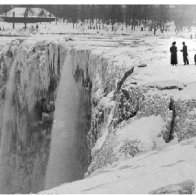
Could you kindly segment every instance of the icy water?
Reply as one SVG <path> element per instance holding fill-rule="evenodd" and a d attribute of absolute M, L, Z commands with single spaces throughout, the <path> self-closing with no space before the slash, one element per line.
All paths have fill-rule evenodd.
<path fill-rule="evenodd" d="M 14 88 L 15 72 L 16 64 L 14 63 L 10 71 L 10 77 L 9 81 L 7 85 L 7 92 L 5 104 L 3 112 L 3 119 L 1 133 L 1 139 L 0 158 L 0 173 L 1 171 L 0 180 L 0 190 L 2 194 L 2 192 L 6 192 L 9 190 L 9 186 L 11 179 L 9 179 L 7 174 L 10 172 L 11 172 L 12 168 L 11 168 L 13 163 L 12 160 L 10 160 L 9 156 L 11 149 L 12 134 L 14 127 L 13 128 L 14 120 L 14 108 L 13 104 Z"/>
<path fill-rule="evenodd" d="M 89 102 L 89 98 L 87 94 L 81 85 L 76 83 L 73 76 L 72 69 L 72 64 L 69 54 L 62 69 L 62 73 L 58 91 L 57 96 L 56 104 L 56 108 L 54 116 L 54 120 L 51 138 L 52 138 L 51 143 L 50 157 L 49 159 L 45 181 L 45 189 L 51 188 L 64 182 L 68 182 L 83 178 L 85 172 L 87 168 L 88 157 L 87 153 L 88 151 L 86 143 L 86 132 L 90 127 L 90 119 L 88 119 Z"/>

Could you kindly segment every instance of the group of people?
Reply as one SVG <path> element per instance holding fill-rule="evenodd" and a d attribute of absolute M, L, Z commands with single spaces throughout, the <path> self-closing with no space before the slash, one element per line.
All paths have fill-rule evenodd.
<path fill-rule="evenodd" d="M 173 42 L 171 48 L 170 46 L 171 58 L 171 65 L 173 65 L 173 66 L 178 64 L 177 55 L 177 51 L 176 42 Z M 189 65 L 188 54 L 187 49 L 187 45 L 186 47 L 185 42 L 182 42 L 183 48 L 182 46 L 182 50 L 179 50 L 182 52 L 183 56 L 184 65 Z M 194 58 L 195 66 L 196 64 L 196 56 L 195 54 Z"/>

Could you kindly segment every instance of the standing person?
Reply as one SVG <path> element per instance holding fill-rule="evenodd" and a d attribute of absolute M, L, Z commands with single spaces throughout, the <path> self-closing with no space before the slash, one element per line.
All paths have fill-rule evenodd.
<path fill-rule="evenodd" d="M 183 57 L 184 65 L 187 65 L 185 64 L 189 65 L 188 54 L 187 49 L 187 45 L 186 47 L 185 42 L 182 42 L 183 47 L 182 50 L 179 51 L 183 52 Z"/>
<path fill-rule="evenodd" d="M 178 61 L 177 63 L 177 47 L 175 46 L 176 44 L 176 42 L 173 42 L 171 48 L 170 46 L 171 58 L 171 65 L 177 65 Z"/>
<path fill-rule="evenodd" d="M 194 62 L 196 66 L 196 53 L 194 56 Z"/>

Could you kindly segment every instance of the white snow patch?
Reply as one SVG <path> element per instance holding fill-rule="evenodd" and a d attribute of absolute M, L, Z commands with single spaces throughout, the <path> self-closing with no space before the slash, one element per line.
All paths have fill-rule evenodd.
<path fill-rule="evenodd" d="M 191 115 L 196 115 L 196 108 L 193 109 L 193 110 L 188 113 Z"/>
<path fill-rule="evenodd" d="M 196 82 L 194 82 L 190 84 L 182 91 L 180 92 L 179 93 L 178 97 L 184 99 L 191 99 L 196 98 Z"/>
<path fill-rule="evenodd" d="M 91 154 L 92 156 L 97 152 L 100 150 L 104 143 L 108 135 L 108 128 L 104 128 L 103 130 L 102 128 L 102 132 L 101 135 L 97 141 L 95 145 L 91 150 Z"/>
<path fill-rule="evenodd" d="M 113 107 L 112 108 L 109 114 L 107 124 L 103 129 L 102 127 L 101 134 L 101 135 L 96 142 L 95 146 L 91 149 L 91 154 L 93 157 L 94 153 L 95 153 L 100 150 L 104 143 L 108 135 L 108 128 L 113 118 L 114 111 L 115 105 L 115 101 L 112 101 L 111 103 L 110 101 L 108 105 L 108 101 L 106 104 L 107 106 L 109 105 L 109 107 Z"/>
<path fill-rule="evenodd" d="M 126 126 L 117 132 L 117 137 L 121 140 L 136 140 L 141 142 L 144 149 L 144 151 L 146 151 L 151 150 L 155 148 L 163 148 L 166 144 L 162 138 L 161 139 L 160 134 L 163 129 L 165 125 L 164 121 L 163 120 L 160 116 L 152 116 L 148 117 L 145 117 L 138 120 L 135 120 L 130 124 Z"/>
<path fill-rule="evenodd" d="M 113 101 L 114 91 L 110 92 L 107 96 L 108 97 L 103 97 L 100 101 L 100 105 L 104 106 L 106 108 L 113 108 L 115 105 L 115 101 Z"/>

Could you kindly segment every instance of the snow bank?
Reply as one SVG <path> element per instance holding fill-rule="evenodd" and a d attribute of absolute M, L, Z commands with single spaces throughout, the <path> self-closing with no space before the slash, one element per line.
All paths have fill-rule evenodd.
<path fill-rule="evenodd" d="M 148 116 L 150 117 L 145 117 L 138 120 L 136 120 L 124 127 L 120 130 L 117 132 L 116 136 L 119 140 L 126 141 L 127 143 L 132 141 L 136 141 L 140 142 L 140 145 L 138 145 L 138 151 L 147 151 L 155 149 L 164 146 L 165 142 L 161 137 L 161 133 L 164 128 L 165 124 L 164 120 L 159 116 Z M 119 145 L 121 146 L 123 142 Z M 118 146 L 117 149 L 119 148 Z"/>
<path fill-rule="evenodd" d="M 83 180 L 78 181 L 71 183 L 63 184 L 60 186 L 43 192 L 41 193 L 48 194 L 60 194 L 76 193 L 85 194 L 89 193 L 94 194 L 100 193 L 105 194 L 110 193 L 117 194 L 115 193 L 123 194 L 127 193 L 132 194 L 147 194 L 162 187 L 167 187 L 164 189 L 171 193 L 179 193 L 187 190 L 185 185 L 184 190 L 177 185 L 174 191 L 173 185 L 172 190 L 169 185 L 180 184 L 187 181 L 191 182 L 190 186 L 191 194 L 195 188 L 196 178 L 196 172 L 195 168 L 196 158 L 196 153 L 195 148 L 196 142 L 196 138 L 189 139 L 191 140 L 186 140 L 179 144 L 171 145 L 161 150 L 155 150 L 141 155 L 125 161 L 121 161 L 121 162 L 112 167 L 110 166 L 101 171 L 97 174 L 89 177 Z"/>

